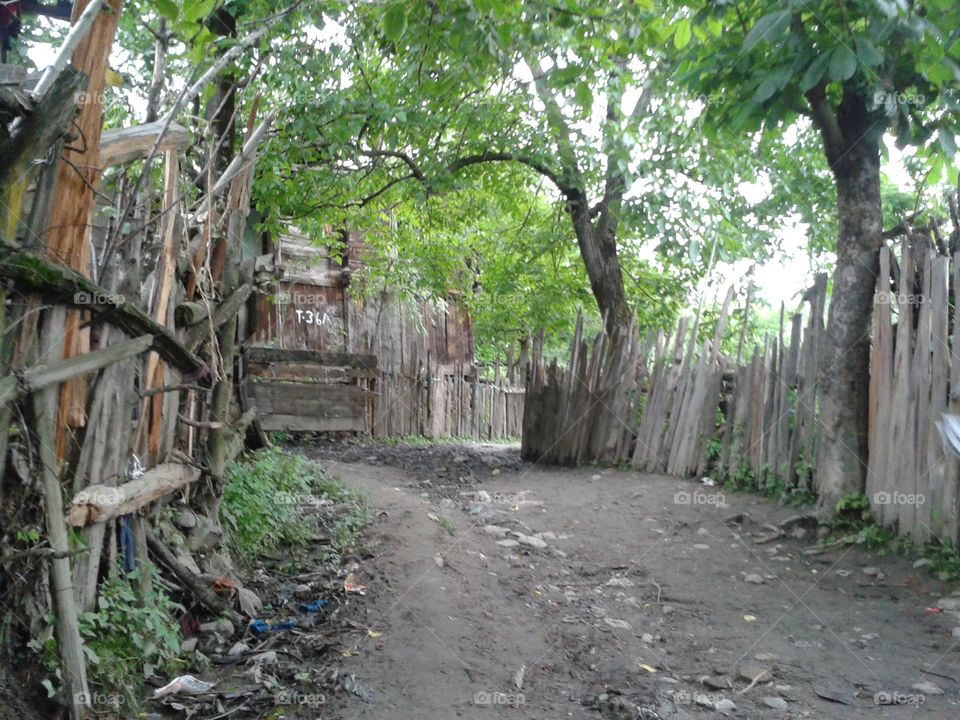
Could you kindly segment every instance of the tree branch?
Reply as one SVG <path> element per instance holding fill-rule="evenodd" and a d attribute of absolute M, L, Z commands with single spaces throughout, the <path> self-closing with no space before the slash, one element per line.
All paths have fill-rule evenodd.
<path fill-rule="evenodd" d="M 825 85 L 822 81 L 817 86 L 807 91 L 806 97 L 810 107 L 813 120 L 820 132 L 824 145 L 826 155 L 831 166 L 843 155 L 845 144 L 844 137 L 835 114 L 826 97 Z"/>

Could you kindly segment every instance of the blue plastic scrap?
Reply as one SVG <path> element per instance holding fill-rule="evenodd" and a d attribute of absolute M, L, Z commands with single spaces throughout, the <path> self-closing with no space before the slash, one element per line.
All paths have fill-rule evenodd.
<path fill-rule="evenodd" d="M 324 599 L 318 599 L 306 604 L 302 605 L 303 610 L 313 613 L 318 612 L 329 603 Z"/>
<path fill-rule="evenodd" d="M 253 619 L 250 624 L 249 627 L 252 632 L 257 635 L 262 635 L 270 632 L 294 629 L 294 623 L 291 621 L 284 621 L 271 625 L 261 619 Z"/>

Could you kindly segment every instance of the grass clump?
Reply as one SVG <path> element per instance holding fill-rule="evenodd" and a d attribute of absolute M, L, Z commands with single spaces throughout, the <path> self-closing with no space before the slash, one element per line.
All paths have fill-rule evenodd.
<path fill-rule="evenodd" d="M 300 455 L 288 453 L 277 447 L 252 452 L 230 466 L 220 510 L 225 542 L 235 558 L 251 558 L 285 547 L 302 545 L 316 536 L 321 524 L 336 550 L 341 551 L 353 544 L 368 520 L 368 511 L 360 496 L 329 476 L 320 465 Z M 323 509 L 336 505 L 335 513 L 313 512 L 316 508 Z"/>

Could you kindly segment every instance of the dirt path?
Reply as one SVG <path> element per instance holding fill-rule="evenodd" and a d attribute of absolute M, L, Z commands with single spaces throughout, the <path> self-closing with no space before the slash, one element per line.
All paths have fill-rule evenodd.
<path fill-rule="evenodd" d="M 856 547 L 844 547 L 815 556 L 802 553 L 815 541 L 813 529 L 761 544 L 764 523 L 779 523 L 798 512 L 756 496 L 720 494 L 697 483 L 611 470 L 543 468 L 519 464 L 515 448 L 405 449 L 400 461 L 368 450 L 351 456 L 363 462 L 325 461 L 345 482 L 368 493 L 379 516 L 372 530 L 374 557 L 360 570 L 370 587 L 365 621 L 373 631 L 344 663 L 369 689 L 369 696 L 341 709 L 342 718 L 489 718 L 499 711 L 514 719 L 722 717 L 723 711 L 740 718 L 960 718 L 960 640 L 950 636 L 960 619 L 944 598 L 960 589 L 943 585 L 905 559 L 873 556 Z M 473 472 L 457 477 L 458 461 Z M 891 695 L 905 704 L 881 704 Z M 939 602 L 947 611 L 930 612 Z"/>

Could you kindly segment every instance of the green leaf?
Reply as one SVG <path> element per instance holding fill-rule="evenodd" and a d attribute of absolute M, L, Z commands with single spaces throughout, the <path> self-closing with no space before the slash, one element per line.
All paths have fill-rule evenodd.
<path fill-rule="evenodd" d="M 761 42 L 773 42 L 785 30 L 789 22 L 790 14 L 789 9 L 768 14 L 760 18 L 749 31 L 744 41 L 743 52 L 748 52 Z"/>
<path fill-rule="evenodd" d="M 403 4 L 394 4 L 385 14 L 383 20 L 383 28 L 387 39 L 392 42 L 398 41 L 407 29 L 407 16 Z"/>
<path fill-rule="evenodd" d="M 825 71 L 830 58 L 829 54 L 825 53 L 816 57 L 811 63 L 804 74 L 799 85 L 800 92 L 805 92 L 816 86 L 820 81 Z"/>
<path fill-rule="evenodd" d="M 683 49 L 688 45 L 691 39 L 692 31 L 691 24 L 689 18 L 683 18 L 678 23 L 674 35 L 674 44 L 677 49 Z"/>
<path fill-rule="evenodd" d="M 884 57 L 877 49 L 869 39 L 861 36 L 856 38 L 855 43 L 857 51 L 857 56 L 860 62 L 869 67 L 875 67 L 879 65 L 884 61 Z"/>
<path fill-rule="evenodd" d="M 163 17 L 173 22 L 177 20 L 179 12 L 179 8 L 174 0 L 153 0 L 153 3 L 158 13 Z"/>
<path fill-rule="evenodd" d="M 784 87 L 791 77 L 790 67 L 781 67 L 773 70 L 765 76 L 763 80 L 758 87 L 752 101 L 756 103 L 761 103 L 767 100 Z"/>
<path fill-rule="evenodd" d="M 857 70 L 857 58 L 854 52 L 848 46 L 842 46 L 835 49 L 831 54 L 829 64 L 829 75 L 831 79 L 838 82 L 842 82 L 851 78 Z"/>
<path fill-rule="evenodd" d="M 938 130 L 938 141 L 941 148 L 948 158 L 953 158 L 957 151 L 957 147 L 954 135 L 950 132 L 943 129 Z"/>

